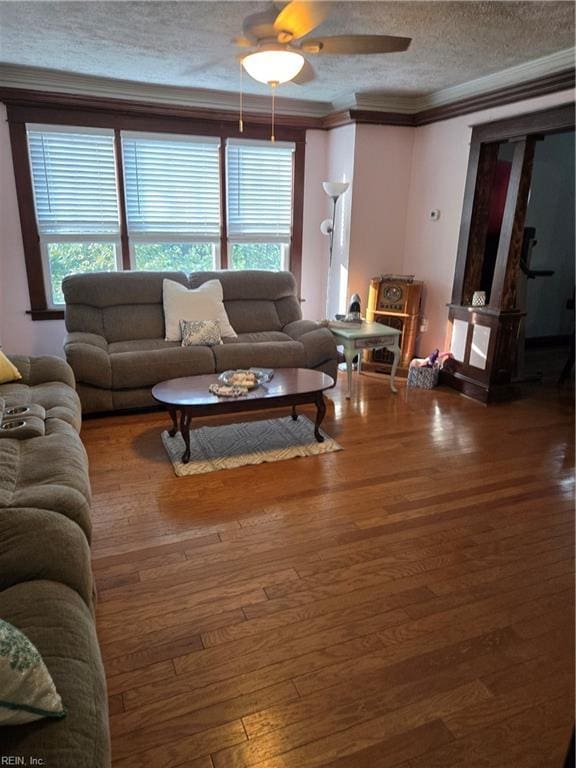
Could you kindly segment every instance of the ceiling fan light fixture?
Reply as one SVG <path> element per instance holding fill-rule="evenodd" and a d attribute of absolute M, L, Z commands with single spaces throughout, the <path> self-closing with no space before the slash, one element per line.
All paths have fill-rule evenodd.
<path fill-rule="evenodd" d="M 257 51 L 246 56 L 242 60 L 242 65 L 246 71 L 253 79 L 266 84 L 278 84 L 291 81 L 301 70 L 304 65 L 304 57 L 298 52 L 281 49 L 277 49 Z"/>

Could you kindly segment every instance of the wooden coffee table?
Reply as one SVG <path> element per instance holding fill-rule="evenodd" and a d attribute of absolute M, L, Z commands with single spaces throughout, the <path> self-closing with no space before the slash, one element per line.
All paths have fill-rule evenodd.
<path fill-rule="evenodd" d="M 209 386 L 218 381 L 218 374 L 202 375 L 173 379 L 162 382 L 153 387 L 152 394 L 156 401 L 166 406 L 172 419 L 172 428 L 168 433 L 173 437 L 179 429 L 185 442 L 185 451 L 182 457 L 183 464 L 190 460 L 190 423 L 193 416 L 199 417 L 291 406 L 293 420 L 297 419 L 296 405 L 315 403 L 317 410 L 314 433 L 317 442 L 323 442 L 320 427 L 326 411 L 323 392 L 334 386 L 334 380 L 326 374 L 314 370 L 297 368 L 276 369 L 271 381 L 260 385 L 239 398 L 221 398 L 209 392 Z"/>

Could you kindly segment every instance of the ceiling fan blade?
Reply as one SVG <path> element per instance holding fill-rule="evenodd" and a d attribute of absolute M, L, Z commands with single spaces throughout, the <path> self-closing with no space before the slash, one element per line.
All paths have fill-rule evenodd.
<path fill-rule="evenodd" d="M 290 81 L 298 85 L 303 85 L 307 83 L 311 82 L 316 79 L 316 73 L 312 65 L 306 60 L 304 64 L 297 76 Z"/>
<path fill-rule="evenodd" d="M 238 36 L 232 39 L 232 43 L 236 46 L 242 48 L 248 48 L 252 47 L 253 43 L 245 36 Z"/>
<path fill-rule="evenodd" d="M 309 33 L 325 20 L 328 14 L 329 8 L 329 3 L 325 2 L 306 2 L 302 0 L 294 0 L 284 7 L 277 16 L 274 22 L 274 28 L 279 36 L 279 42 L 288 42 L 292 39 L 300 38 Z M 281 34 L 283 32 L 289 33 L 289 39 L 283 40 Z"/>
<path fill-rule="evenodd" d="M 381 35 L 343 35 L 314 39 L 307 39 L 299 46 L 304 53 L 336 54 L 378 54 L 400 52 L 407 50 L 412 39 L 405 37 Z"/>
<path fill-rule="evenodd" d="M 244 18 L 242 28 L 244 37 L 248 39 L 253 44 L 258 42 L 258 40 L 276 36 L 274 24 L 278 14 L 277 8 L 272 3 L 269 8 L 264 11 L 252 14 Z"/>

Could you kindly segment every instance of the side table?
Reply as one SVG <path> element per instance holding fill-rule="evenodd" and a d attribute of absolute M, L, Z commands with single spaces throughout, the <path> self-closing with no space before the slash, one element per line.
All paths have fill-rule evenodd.
<path fill-rule="evenodd" d="M 361 369 L 361 351 L 367 349 L 388 349 L 393 353 L 394 359 L 390 375 L 390 387 L 393 394 L 398 392 L 393 382 L 400 357 L 400 351 L 399 342 L 400 330 L 377 323 L 347 324 L 341 323 L 329 323 L 328 327 L 335 338 L 336 344 L 343 347 L 347 368 L 347 381 L 348 389 L 346 398 L 350 400 L 352 388 L 352 364 L 354 357 L 358 354 L 358 373 Z"/>

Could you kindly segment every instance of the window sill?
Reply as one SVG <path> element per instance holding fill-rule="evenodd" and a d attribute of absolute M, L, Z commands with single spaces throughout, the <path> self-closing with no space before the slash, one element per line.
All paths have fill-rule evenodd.
<path fill-rule="evenodd" d="M 48 309 L 36 310 L 32 309 L 27 311 L 26 314 L 30 315 L 33 321 L 54 320 L 63 320 L 65 315 L 64 310 L 54 309 Z"/>

